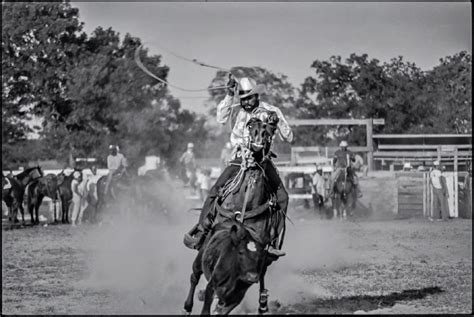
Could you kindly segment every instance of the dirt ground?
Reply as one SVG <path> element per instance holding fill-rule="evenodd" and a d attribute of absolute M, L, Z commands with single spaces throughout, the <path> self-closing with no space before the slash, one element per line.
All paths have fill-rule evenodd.
<path fill-rule="evenodd" d="M 472 221 L 459 219 L 443 222 L 431 222 L 421 219 L 390 220 L 362 219 L 355 221 L 319 220 L 309 211 L 293 210 L 289 213 L 294 224 L 289 224 L 284 248 L 288 254 L 270 266 L 267 278 L 271 313 L 310 313 L 314 314 L 329 313 L 472 313 Z M 122 216 L 111 217 L 112 222 L 100 226 L 87 224 L 76 227 L 65 225 L 47 225 L 2 231 L 2 314 L 180 314 L 188 288 L 192 262 L 196 252 L 185 248 L 182 244 L 183 233 L 197 220 L 197 215 L 182 209 L 171 215 L 142 215 L 126 218 Z M 257 284 L 249 289 L 244 302 L 232 313 L 256 313 L 258 299 Z M 193 313 L 200 313 L 201 303 L 196 298 Z M 202 280 L 197 289 L 205 285 Z"/>

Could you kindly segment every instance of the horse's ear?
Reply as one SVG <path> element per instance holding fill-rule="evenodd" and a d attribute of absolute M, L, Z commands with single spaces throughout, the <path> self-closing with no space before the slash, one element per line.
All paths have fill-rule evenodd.
<path fill-rule="evenodd" d="M 262 121 L 257 118 L 254 117 L 250 118 L 246 125 L 247 128 L 251 127 L 254 124 L 260 121 Z"/>
<path fill-rule="evenodd" d="M 231 240 L 234 245 L 238 245 L 239 240 L 237 234 L 238 229 L 237 225 L 234 224 L 230 229 L 230 236 Z"/>

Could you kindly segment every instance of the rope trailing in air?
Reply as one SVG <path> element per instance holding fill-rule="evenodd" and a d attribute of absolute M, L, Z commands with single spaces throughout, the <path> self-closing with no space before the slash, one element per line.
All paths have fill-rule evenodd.
<path fill-rule="evenodd" d="M 163 79 L 157 76 L 147 69 L 140 59 L 139 53 L 145 42 L 136 48 L 134 57 L 135 61 L 139 68 L 140 68 L 148 75 L 164 84 L 179 90 L 187 92 L 199 92 L 211 90 L 226 89 L 229 87 L 227 85 L 223 86 L 211 87 L 203 89 L 190 89 L 184 88 L 174 85 Z M 179 58 L 195 64 L 199 66 L 221 70 L 226 72 L 231 73 L 230 70 L 226 69 L 216 66 L 211 65 L 201 62 L 196 59 L 190 59 L 177 54 L 171 51 L 160 46 L 160 48 L 166 51 L 172 55 Z"/>

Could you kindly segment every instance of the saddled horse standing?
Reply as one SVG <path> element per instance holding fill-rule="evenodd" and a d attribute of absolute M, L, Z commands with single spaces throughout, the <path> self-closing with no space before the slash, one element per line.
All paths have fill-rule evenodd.
<path fill-rule="evenodd" d="M 5 202 L 9 210 L 9 221 L 17 223 L 18 222 L 17 215 L 19 210 L 21 213 L 22 219 L 22 223 L 25 224 L 23 203 L 25 191 L 26 188 L 30 183 L 43 176 L 43 172 L 39 166 L 26 169 L 22 172 L 14 176 L 6 176 L 2 182 L 2 183 L 7 182 L 11 185 L 6 189 L 2 188 L 2 198 Z"/>
<path fill-rule="evenodd" d="M 191 287 L 184 308 L 187 313 L 191 313 L 195 288 L 203 271 L 208 281 L 202 314 L 209 314 L 213 293 L 217 295 L 219 301 L 217 309 L 220 314 L 228 314 L 240 303 L 249 286 L 253 283 L 259 282 L 259 313 L 264 313 L 268 311 L 268 292 L 265 288 L 265 276 L 267 268 L 276 258 L 267 252 L 268 245 L 276 243 L 282 245 L 285 228 L 285 215 L 275 209 L 275 201 L 265 173 L 265 164 L 273 164 L 270 160 L 270 145 L 276 127 L 265 123 L 258 119 L 250 119 L 247 125 L 250 138 L 247 150 L 242 156 L 241 169 L 227 184 L 224 188 L 223 199 L 216 202 L 217 215 L 213 224 L 212 230 L 206 238 L 193 264 L 193 272 L 191 276 Z M 214 242 L 233 234 L 242 237 L 247 249 L 243 251 L 241 243 L 232 239 L 234 247 L 226 248 Z M 224 262 L 228 257 L 236 257 L 236 261 Z M 241 223 L 235 228 L 235 219 Z"/>
<path fill-rule="evenodd" d="M 348 216 L 352 216 L 355 205 L 357 198 L 357 194 L 354 187 L 352 177 L 353 170 L 349 166 L 343 171 L 345 172 L 340 173 L 335 181 L 334 192 L 334 198 L 332 202 L 334 214 L 334 217 L 344 219 Z"/>
<path fill-rule="evenodd" d="M 38 216 L 40 207 L 44 197 L 48 197 L 52 200 L 54 208 L 53 219 L 54 217 L 54 223 L 57 223 L 56 202 L 59 198 L 58 187 L 58 177 L 54 174 L 48 174 L 31 183 L 28 187 L 27 192 L 27 204 L 29 212 L 31 216 L 31 220 L 32 224 L 39 224 L 39 218 Z"/>

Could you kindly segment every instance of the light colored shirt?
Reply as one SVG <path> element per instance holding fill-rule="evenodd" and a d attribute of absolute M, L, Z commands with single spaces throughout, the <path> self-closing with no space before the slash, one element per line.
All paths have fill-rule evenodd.
<path fill-rule="evenodd" d="M 71 189 L 73 193 L 73 195 L 77 195 L 77 193 L 79 190 L 79 184 L 78 180 L 74 179 L 73 179 L 71 183 Z"/>
<path fill-rule="evenodd" d="M 200 186 L 201 189 L 205 190 L 209 190 L 211 187 L 211 178 L 208 176 L 201 173 L 197 175 L 197 182 Z"/>
<path fill-rule="evenodd" d="M 231 133 L 230 142 L 234 148 L 239 145 L 246 145 L 248 141 L 249 135 L 248 129 L 246 127 L 247 121 L 255 117 L 265 121 L 268 116 L 268 111 L 272 111 L 276 113 L 279 119 L 278 126 L 278 132 L 282 141 L 291 142 L 293 138 L 293 134 L 289 125 L 280 109 L 264 102 L 259 101 L 259 106 L 249 113 L 242 108 L 237 104 L 233 104 L 233 97 L 228 95 L 217 105 L 217 121 L 222 124 L 226 123 L 230 116 L 232 107 L 239 110 L 236 117 L 236 121 Z"/>
<path fill-rule="evenodd" d="M 184 153 L 183 153 L 180 159 L 180 163 L 181 161 L 185 166 L 188 169 L 194 169 L 196 165 L 195 161 L 195 157 L 193 152 L 187 151 Z"/>
<path fill-rule="evenodd" d="M 107 160 L 107 167 L 109 170 L 110 171 L 115 171 L 119 169 L 122 166 L 126 167 L 127 165 L 125 158 L 122 153 L 116 153 L 118 154 L 114 156 L 112 155 L 108 155 Z"/>
<path fill-rule="evenodd" d="M 312 182 L 313 186 L 311 186 L 311 194 L 316 194 L 316 193 L 324 197 L 325 197 L 325 180 L 323 176 L 318 174 L 319 173 L 315 173 L 312 177 Z M 315 189 L 316 187 L 316 191 Z"/>
<path fill-rule="evenodd" d="M 431 181 L 433 187 L 437 189 L 442 189 L 441 179 L 442 173 L 441 171 L 437 169 L 433 169 L 430 173 L 430 177 Z"/>

